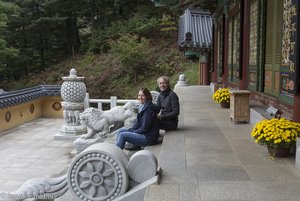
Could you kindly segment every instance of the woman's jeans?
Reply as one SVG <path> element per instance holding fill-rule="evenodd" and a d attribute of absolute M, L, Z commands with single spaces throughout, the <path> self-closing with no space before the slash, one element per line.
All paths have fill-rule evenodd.
<path fill-rule="evenodd" d="M 132 143 L 132 144 L 140 146 L 146 146 L 151 144 L 151 141 L 150 143 L 148 138 L 147 140 L 145 135 L 132 132 L 128 131 L 128 128 L 122 128 L 120 129 L 119 129 L 117 138 L 116 143 L 116 145 L 122 149 L 124 149 L 126 141 L 127 142 Z"/>

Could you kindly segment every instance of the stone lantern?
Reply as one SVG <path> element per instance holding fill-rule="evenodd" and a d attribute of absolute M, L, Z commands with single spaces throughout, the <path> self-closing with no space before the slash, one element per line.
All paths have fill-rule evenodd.
<path fill-rule="evenodd" d="M 187 82 L 184 74 L 180 74 L 179 77 L 179 79 L 176 84 L 175 87 L 182 86 L 189 86 L 189 84 Z"/>
<path fill-rule="evenodd" d="M 84 110 L 84 103 L 83 103 L 86 93 L 86 87 L 84 83 L 84 77 L 77 77 L 75 69 L 71 69 L 69 77 L 61 77 L 64 81 L 61 87 L 61 95 L 63 100 L 62 104 L 63 110 L 63 115 L 66 122 L 59 131 L 59 133 L 55 135 L 54 139 L 63 139 L 61 140 L 69 139 L 73 140 L 79 137 L 79 135 L 86 134 L 87 130 L 86 126 L 80 124 L 79 114 Z"/>

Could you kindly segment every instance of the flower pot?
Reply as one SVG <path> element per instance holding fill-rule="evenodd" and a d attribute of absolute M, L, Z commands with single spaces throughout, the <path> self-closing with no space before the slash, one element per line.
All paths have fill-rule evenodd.
<path fill-rule="evenodd" d="M 223 108 L 230 108 L 230 102 L 222 101 L 221 103 L 220 101 L 220 106 Z"/>
<path fill-rule="evenodd" d="M 291 147 L 285 148 L 280 148 L 282 147 L 277 148 L 273 148 L 268 146 L 268 150 L 271 155 L 277 157 L 282 158 L 289 157 L 290 153 L 290 151 Z"/>

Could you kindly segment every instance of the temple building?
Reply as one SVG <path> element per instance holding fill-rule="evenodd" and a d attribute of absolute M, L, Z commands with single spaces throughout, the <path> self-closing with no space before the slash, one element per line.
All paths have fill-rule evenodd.
<path fill-rule="evenodd" d="M 174 1 L 154 0 L 157 5 L 166 5 L 173 9 L 182 9 L 185 15 L 192 10 L 199 9 L 209 12 L 212 18 L 212 42 L 211 49 L 206 52 L 212 52 L 206 58 L 208 71 L 201 75 L 201 80 L 199 84 L 208 84 L 208 82 L 216 86 L 227 86 L 234 90 L 247 90 L 251 91 L 250 101 L 252 106 L 263 107 L 273 106 L 282 112 L 282 116 L 300 123 L 299 67 L 300 51 L 300 46 L 299 23 L 300 19 L 299 0 L 214 0 L 210 1 L 206 0 L 180 0 Z M 183 44 L 193 44 L 193 37 L 188 41 L 189 34 L 185 33 L 186 43 L 179 43 L 179 49 L 182 49 Z M 190 26 L 203 26 L 203 22 L 190 20 L 192 22 L 197 24 Z M 182 18 L 180 18 L 179 40 L 182 38 L 181 25 Z M 201 66 L 201 55 L 200 58 L 200 74 L 203 73 Z"/>

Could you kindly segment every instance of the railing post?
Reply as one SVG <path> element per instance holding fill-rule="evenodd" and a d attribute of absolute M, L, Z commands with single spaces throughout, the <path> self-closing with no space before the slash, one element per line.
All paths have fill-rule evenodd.
<path fill-rule="evenodd" d="M 89 100 L 89 93 L 86 93 L 86 96 L 85 96 L 83 104 L 84 104 L 84 109 L 86 109 L 90 107 Z"/>
<path fill-rule="evenodd" d="M 110 99 L 110 108 L 112 108 L 116 106 L 117 106 L 117 96 L 111 96 Z"/>
<path fill-rule="evenodd" d="M 102 103 L 100 102 L 98 102 L 98 109 L 102 110 Z"/>

